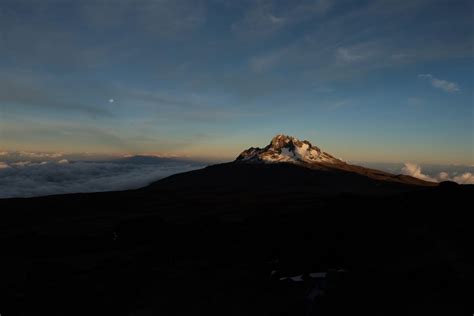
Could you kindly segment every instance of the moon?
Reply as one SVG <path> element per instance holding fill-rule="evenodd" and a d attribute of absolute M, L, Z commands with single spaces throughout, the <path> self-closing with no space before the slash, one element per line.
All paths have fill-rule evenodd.
<path fill-rule="evenodd" d="M 114 103 L 115 100 L 111 98 L 112 99 L 107 100 L 110 102 L 108 103 Z"/>

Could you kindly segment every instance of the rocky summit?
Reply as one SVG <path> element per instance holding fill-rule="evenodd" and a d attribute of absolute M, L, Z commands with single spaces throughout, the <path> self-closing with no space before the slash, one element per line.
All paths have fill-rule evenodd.
<path fill-rule="evenodd" d="M 244 151 L 237 157 L 236 161 L 251 163 L 275 163 L 279 162 L 302 163 L 318 163 L 341 164 L 346 163 L 323 151 L 318 147 L 313 145 L 307 140 L 302 141 L 294 137 L 281 134 L 274 136 L 270 143 L 270 144 L 263 148 L 252 147 Z"/>

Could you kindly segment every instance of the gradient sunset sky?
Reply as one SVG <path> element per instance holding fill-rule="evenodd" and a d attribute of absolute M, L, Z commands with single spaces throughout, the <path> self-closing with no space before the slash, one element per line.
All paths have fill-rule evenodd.
<path fill-rule="evenodd" d="M 473 2 L 461 0 L 353 1 L 249 1 L 215 0 L 210 1 L 124 0 L 107 1 L 97 0 L 1 0 L 0 5 L 0 150 L 87 152 L 107 154 L 134 154 L 149 153 L 219 159 L 232 159 L 249 146 L 265 146 L 275 134 L 284 133 L 305 139 L 338 157 L 349 161 L 445 163 L 474 164 L 473 63 Z"/>

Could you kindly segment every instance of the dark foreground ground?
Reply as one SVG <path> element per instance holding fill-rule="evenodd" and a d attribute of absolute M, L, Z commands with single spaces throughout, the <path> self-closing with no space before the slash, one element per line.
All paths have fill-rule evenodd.
<path fill-rule="evenodd" d="M 0 312 L 2 316 L 17 315 L 352 315 L 470 315 L 474 312 L 473 269 L 474 265 L 472 213 L 474 186 L 443 186 L 417 189 L 408 192 L 377 196 L 366 196 L 350 194 L 325 195 L 299 190 L 285 192 L 263 189 L 160 188 L 123 192 L 56 196 L 32 199 L 0 200 L 1 269 L 0 274 Z"/>

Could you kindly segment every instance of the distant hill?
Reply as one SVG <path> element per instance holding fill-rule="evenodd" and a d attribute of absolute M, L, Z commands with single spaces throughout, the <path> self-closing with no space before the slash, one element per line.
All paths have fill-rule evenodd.
<path fill-rule="evenodd" d="M 187 159 L 176 157 L 164 157 L 144 155 L 133 155 L 135 156 L 125 157 L 118 159 L 110 161 L 115 163 L 134 164 L 147 164 L 151 165 L 162 164 L 173 164 L 180 163 L 178 164 L 188 163 L 194 165 L 205 165 L 205 163 L 199 161 Z"/>

